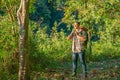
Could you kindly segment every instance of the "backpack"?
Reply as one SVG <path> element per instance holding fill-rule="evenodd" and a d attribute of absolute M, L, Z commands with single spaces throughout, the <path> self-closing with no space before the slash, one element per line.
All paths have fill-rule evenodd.
<path fill-rule="evenodd" d="M 82 28 L 81 26 L 81 30 L 85 31 L 86 33 L 86 39 L 85 43 L 87 46 L 88 38 L 88 29 L 87 28 L 83 26 Z"/>

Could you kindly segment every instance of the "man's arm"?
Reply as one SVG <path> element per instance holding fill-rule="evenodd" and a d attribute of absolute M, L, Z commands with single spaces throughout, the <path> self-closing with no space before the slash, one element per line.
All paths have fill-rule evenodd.
<path fill-rule="evenodd" d="M 70 35 L 67 36 L 67 40 L 71 40 L 73 38 L 74 32 L 73 30 L 70 34 Z"/>
<path fill-rule="evenodd" d="M 77 37 L 82 41 L 84 41 L 82 42 L 86 41 L 86 32 L 84 31 L 82 31 L 82 35 L 78 35 L 80 34 L 76 32 Z"/>

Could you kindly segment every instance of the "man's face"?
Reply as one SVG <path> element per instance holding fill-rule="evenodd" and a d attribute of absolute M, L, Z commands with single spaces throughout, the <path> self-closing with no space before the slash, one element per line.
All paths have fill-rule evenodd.
<path fill-rule="evenodd" d="M 74 24 L 74 28 L 76 29 L 80 28 L 79 27 L 78 23 L 75 22 Z"/>

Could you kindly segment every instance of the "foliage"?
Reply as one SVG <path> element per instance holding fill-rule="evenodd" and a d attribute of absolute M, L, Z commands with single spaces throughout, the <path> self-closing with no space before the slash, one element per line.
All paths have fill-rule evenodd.
<path fill-rule="evenodd" d="M 1 64 L 0 71 L 0 76 L 1 74 L 0 80 L 5 80 L 9 79 L 12 80 L 16 80 L 17 76 L 15 75 L 17 75 L 18 65 L 17 67 L 18 63 L 18 59 L 16 58 L 17 56 L 16 57 L 17 49 L 17 44 L 16 40 L 18 39 L 18 33 L 14 33 L 14 29 L 16 26 L 16 24 L 14 22 L 12 23 L 9 22 L 7 18 L 7 15 L 5 19 L 5 16 L 4 19 L 3 17 L 1 21 L 2 25 L 0 27 L 0 66 Z"/>
<path fill-rule="evenodd" d="M 87 49 L 86 58 L 87 62 L 89 63 L 92 61 L 102 61 L 110 59 L 120 59 L 120 48 L 119 50 L 120 44 L 120 5 L 120 1 L 118 0 L 94 0 L 96 1 L 90 0 L 31 0 L 30 7 L 30 15 L 29 36 L 29 53 L 30 59 L 31 75 L 32 79 L 34 76 L 34 72 L 40 72 L 41 74 L 42 75 L 47 75 L 48 71 L 50 75 L 50 71 L 53 70 L 58 70 L 59 75 L 63 71 L 59 71 L 60 69 L 64 71 L 64 73 L 70 73 L 71 65 L 73 65 L 69 62 L 71 61 L 71 41 L 66 41 L 66 37 L 72 28 L 71 27 L 74 21 L 78 21 L 82 25 L 87 27 L 91 34 L 92 46 L 92 56 L 89 55 L 88 51 Z M 19 0 L 18 1 L 12 0 L 3 0 L 0 4 L 0 77 L 1 75 L 0 80 L 16 80 L 17 78 L 18 72 L 18 55 L 17 57 L 18 52 L 19 42 L 18 27 L 16 15 L 16 11 L 18 8 L 19 4 Z M 41 77 L 40 79 L 44 78 L 44 76 Z M 97 35 L 99 39 L 96 38 Z M 70 68 L 70 69 L 67 70 L 67 68 Z M 95 65 L 97 64 L 93 64 L 91 65 Z M 105 73 L 104 70 L 103 73 Z M 68 28 L 65 27 L 67 26 Z M 49 30 L 49 35 L 48 33 Z M 66 64 L 69 63 L 71 64 Z M 62 66 L 63 68 L 60 67 Z M 58 72 L 53 72 L 56 73 Z"/>
<path fill-rule="evenodd" d="M 114 45 L 119 45 L 119 41 L 120 37 L 119 33 L 120 31 L 117 30 L 120 30 L 119 21 L 120 21 L 120 17 L 119 13 L 120 11 L 119 6 L 120 8 L 119 1 L 120 0 L 114 0 L 116 1 L 110 0 L 105 0 L 107 1 L 102 0 L 98 0 L 94 1 L 90 0 L 83 0 L 85 1 L 81 0 L 77 1 L 73 0 L 67 0 L 65 4 L 65 6 L 64 13 L 65 11 L 64 18 L 63 17 L 62 21 L 68 24 L 72 24 L 75 20 L 76 21 L 80 22 L 80 24 L 86 26 L 90 32 L 91 33 L 91 37 L 93 40 L 98 37 L 101 39 L 99 44 L 93 43 L 94 46 L 95 44 L 95 48 L 97 44 L 98 45 L 104 44 L 108 46 L 109 46 L 108 44 L 111 44 L 112 46 L 111 46 L 112 48 L 116 46 L 113 46 Z M 116 36 L 113 34 L 117 34 L 117 38 L 115 38 Z M 99 50 L 96 51 L 99 52 Z M 108 43 L 107 45 L 106 42 Z M 104 53 L 104 50 L 103 51 Z"/>
<path fill-rule="evenodd" d="M 30 40 L 30 50 L 33 50 L 31 51 L 30 51 L 31 57 L 33 61 L 32 63 L 35 65 L 36 65 L 36 61 L 38 65 L 41 65 L 38 67 L 42 67 L 43 70 L 43 68 L 52 67 L 53 67 L 54 69 L 55 65 L 59 64 L 58 62 L 65 59 L 65 58 L 67 59 L 68 58 L 70 53 L 70 48 L 72 47 L 69 47 L 69 44 L 71 44 L 67 41 L 66 40 L 65 33 L 62 31 L 58 33 L 56 28 L 55 26 L 52 30 L 52 32 L 49 36 L 46 32 L 46 28 L 42 28 L 44 29 L 38 27 L 38 29 L 36 33 L 34 35 L 33 33 L 35 32 L 33 32 L 35 28 L 31 28 L 30 37 L 29 42 Z M 49 63 L 49 66 L 48 65 Z"/>
<path fill-rule="evenodd" d="M 62 0 L 35 0 L 34 6 L 33 4 L 34 9 L 31 13 L 30 11 L 30 19 L 33 21 L 37 22 L 37 24 L 41 27 L 42 27 L 46 26 L 48 29 L 48 30 L 52 28 L 54 24 L 55 21 L 60 22 L 62 17 L 63 17 L 63 9 L 62 10 L 61 5 L 62 7 L 65 5 L 63 3 L 65 2 Z"/>

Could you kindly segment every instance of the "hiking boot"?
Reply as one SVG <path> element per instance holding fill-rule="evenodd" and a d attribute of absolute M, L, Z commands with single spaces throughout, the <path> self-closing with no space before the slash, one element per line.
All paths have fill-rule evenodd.
<path fill-rule="evenodd" d="M 85 76 L 86 77 L 88 77 L 86 73 Z"/>
<path fill-rule="evenodd" d="M 85 77 L 89 77 L 87 75 L 87 71 L 84 75 Z"/>

